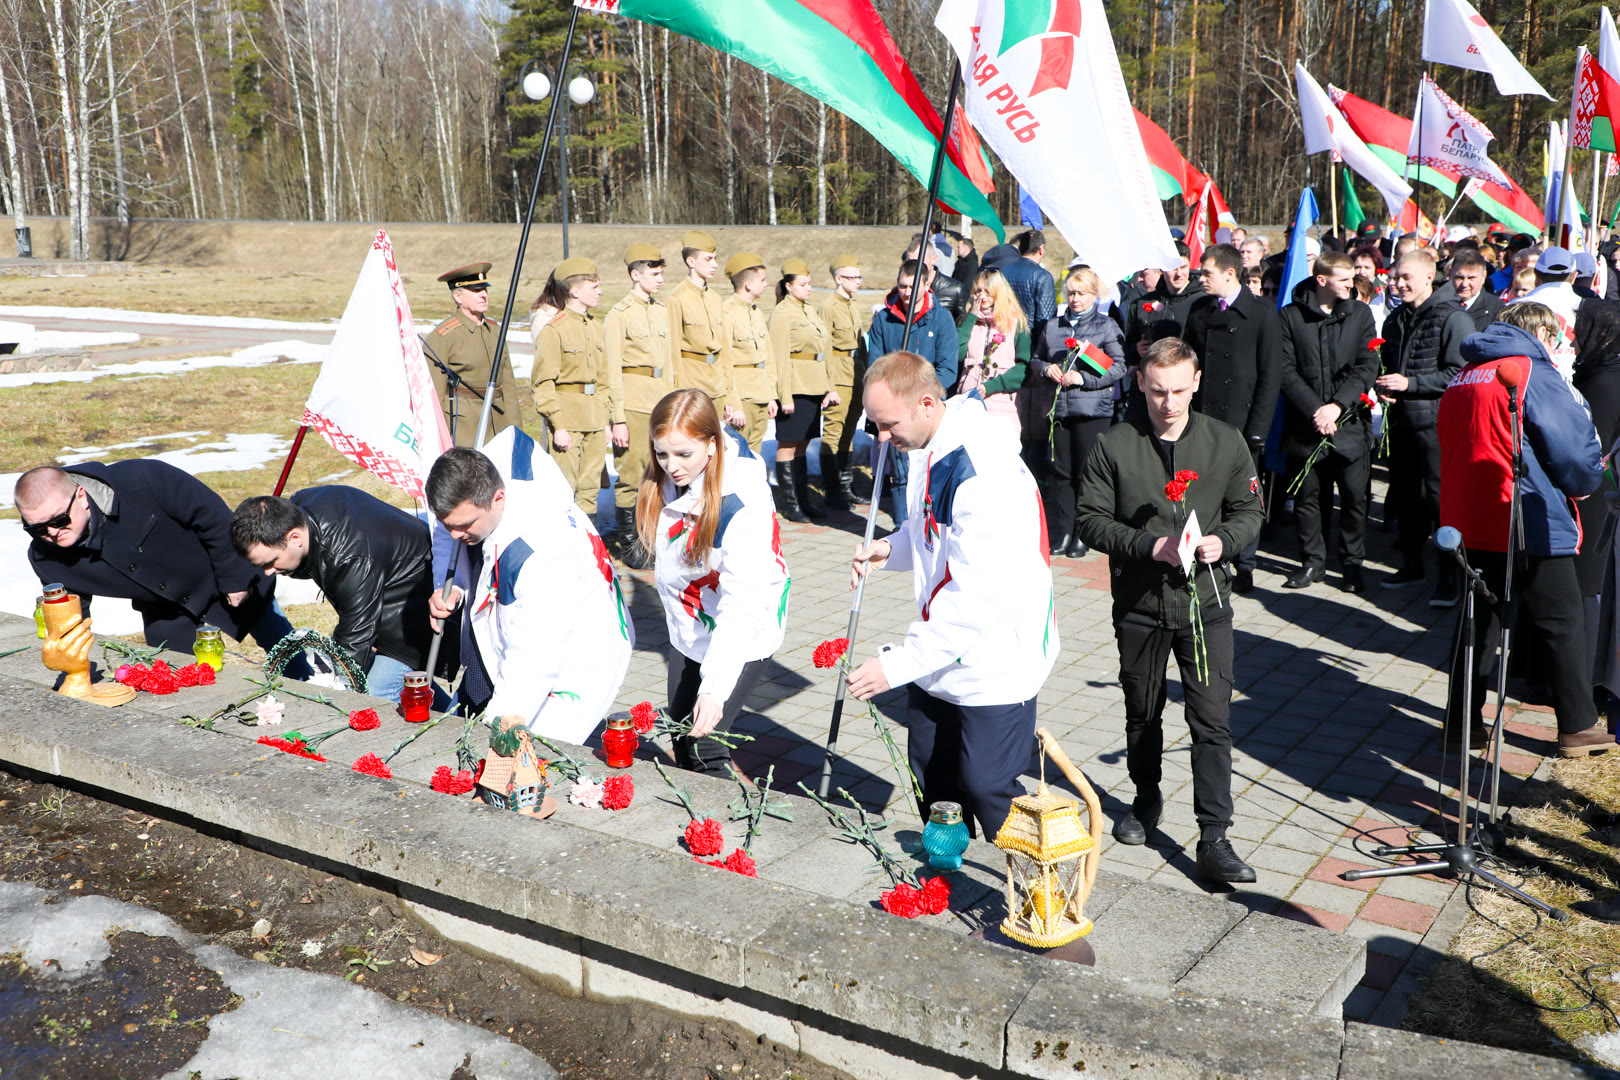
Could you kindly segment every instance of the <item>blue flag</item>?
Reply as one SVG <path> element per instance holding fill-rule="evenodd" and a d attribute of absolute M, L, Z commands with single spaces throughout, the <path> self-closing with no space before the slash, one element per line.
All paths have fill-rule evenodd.
<path fill-rule="evenodd" d="M 1306 252 L 1306 238 L 1308 229 L 1316 223 L 1319 215 L 1318 207 L 1313 191 L 1306 186 L 1301 192 L 1290 237 L 1284 266 L 1283 283 L 1277 299 L 1279 309 L 1287 306 L 1297 285 L 1312 274 L 1311 265 Z"/>
<path fill-rule="evenodd" d="M 1044 228 L 1044 219 L 1041 209 L 1032 196 L 1021 185 L 1020 190 L 1020 208 L 1021 224 L 1025 226 L 1039 229 Z"/>

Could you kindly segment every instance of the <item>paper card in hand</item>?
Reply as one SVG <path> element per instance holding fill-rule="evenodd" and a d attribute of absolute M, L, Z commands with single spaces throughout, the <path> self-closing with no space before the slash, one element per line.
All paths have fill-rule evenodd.
<path fill-rule="evenodd" d="M 1184 572 L 1190 575 L 1193 571 L 1197 547 L 1203 538 L 1195 511 L 1189 510 L 1187 519 L 1180 536 L 1177 550 Z"/>

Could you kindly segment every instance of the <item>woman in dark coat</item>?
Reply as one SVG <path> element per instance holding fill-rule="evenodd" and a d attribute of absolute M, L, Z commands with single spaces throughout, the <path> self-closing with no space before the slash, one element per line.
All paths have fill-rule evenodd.
<path fill-rule="evenodd" d="M 1620 658 L 1615 657 L 1620 635 L 1615 625 L 1617 599 L 1605 594 L 1613 591 L 1613 559 L 1614 523 L 1608 483 L 1600 491 L 1577 503 L 1583 541 L 1574 562 L 1587 618 L 1588 640 L 1594 653 L 1594 682 L 1620 697 Z M 1620 301 L 1585 299 L 1578 310 L 1575 329 L 1577 355 L 1573 371 L 1573 385 L 1587 400 L 1600 444 L 1607 454 L 1620 434 Z"/>
<path fill-rule="evenodd" d="M 1051 450 L 1053 468 L 1046 498 L 1052 511 L 1051 554 L 1079 558 L 1089 553 L 1087 546 L 1073 533 L 1082 467 L 1094 443 L 1113 424 L 1116 390 L 1128 371 L 1123 352 L 1123 334 L 1115 320 L 1097 310 L 1101 281 L 1087 266 L 1071 270 L 1063 283 L 1067 307 L 1046 324 L 1030 367 L 1032 386 L 1051 389 L 1031 397 L 1042 425 L 1056 393 Z M 1111 363 L 1101 375 L 1066 342 L 1095 345 Z"/>

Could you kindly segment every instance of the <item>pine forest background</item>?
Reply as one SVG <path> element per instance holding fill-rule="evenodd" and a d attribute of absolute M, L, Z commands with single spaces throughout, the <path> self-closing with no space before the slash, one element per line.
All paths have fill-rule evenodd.
<path fill-rule="evenodd" d="M 5 140 L 0 196 L 18 226 L 38 214 L 70 218 L 75 257 L 90 255 L 91 219 L 230 218 L 332 221 L 511 221 L 520 217 L 548 106 L 531 104 L 517 89 L 518 73 L 532 59 L 553 76 L 569 11 L 566 0 L 395 0 L 0 0 L 0 128 Z M 571 112 L 571 219 L 607 223 L 897 224 L 921 219 L 922 190 L 864 131 L 795 89 L 694 42 L 621 18 L 582 17 L 572 65 L 597 83 L 597 100 Z M 1293 99 L 1293 63 L 1300 58 L 1317 78 L 1410 116 L 1421 62 L 1423 0 L 1113 0 L 1105 6 L 1135 105 L 1165 128 L 1191 162 L 1215 177 L 1240 221 L 1285 222 L 1300 184 L 1325 181 L 1325 161 L 1304 156 Z M 1494 158 L 1533 195 L 1540 195 L 1545 121 L 1567 116 L 1575 46 L 1594 43 L 1599 5 L 1568 0 L 1475 0 L 1480 11 L 1558 100 L 1498 96 L 1486 75 L 1436 67 L 1438 83 L 1495 130 Z M 936 0 L 876 0 L 876 6 L 932 99 L 942 102 L 951 59 L 932 23 Z M 1016 222 L 1016 182 L 996 163 L 996 206 L 1008 223 Z M 539 216 L 556 220 L 557 170 L 548 164 Z M 1184 208 L 1166 206 L 1173 224 L 1184 220 Z"/>

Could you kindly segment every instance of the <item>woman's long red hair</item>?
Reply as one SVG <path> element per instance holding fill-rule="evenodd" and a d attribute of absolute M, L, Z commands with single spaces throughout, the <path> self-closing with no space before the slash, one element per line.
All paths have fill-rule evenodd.
<path fill-rule="evenodd" d="M 687 535 L 684 558 L 689 565 L 700 566 L 707 562 L 719 523 L 726 455 L 722 423 L 709 396 L 698 389 L 682 389 L 668 394 L 655 406 L 650 416 L 649 441 L 674 433 L 698 441 L 712 441 L 715 451 L 704 472 L 704 491 L 695 526 Z M 648 552 L 655 552 L 660 515 L 664 505 L 663 486 L 668 477 L 650 445 L 646 471 L 641 481 L 636 506 L 637 528 L 642 544 Z"/>

